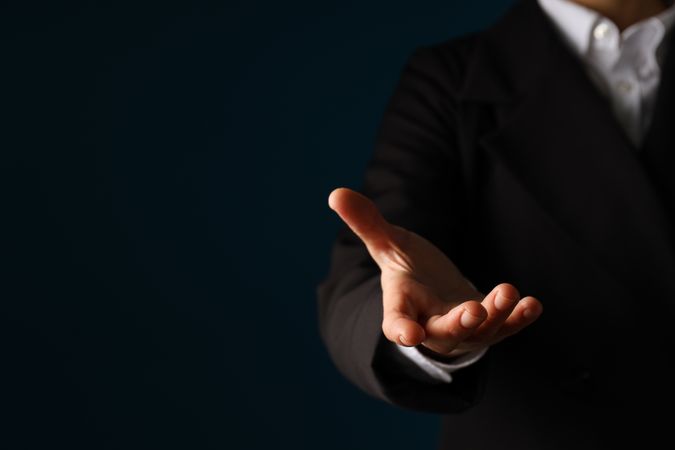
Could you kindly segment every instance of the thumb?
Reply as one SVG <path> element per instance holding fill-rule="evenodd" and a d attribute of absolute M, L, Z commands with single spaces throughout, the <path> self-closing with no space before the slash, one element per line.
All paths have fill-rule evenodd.
<path fill-rule="evenodd" d="M 328 201 L 330 208 L 334 210 L 347 225 L 364 243 L 373 257 L 377 261 L 377 255 L 391 246 L 396 229 L 384 219 L 374 203 L 369 199 L 361 194 L 347 188 L 337 188 L 331 192 Z"/>

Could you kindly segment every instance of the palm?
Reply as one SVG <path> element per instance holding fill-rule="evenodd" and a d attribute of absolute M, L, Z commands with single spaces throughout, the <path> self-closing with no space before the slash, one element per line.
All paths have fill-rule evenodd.
<path fill-rule="evenodd" d="M 413 232 L 394 226 L 396 233 L 397 244 L 388 255 L 380 267 L 383 273 L 387 272 L 392 275 L 399 275 L 403 278 L 409 277 L 431 290 L 441 300 L 440 305 L 446 308 L 450 305 L 455 304 L 463 299 L 472 298 L 481 299 L 485 296 L 481 294 L 461 275 L 459 270 L 451 260 L 441 251 L 426 239 Z"/>
<path fill-rule="evenodd" d="M 452 356 L 495 343 L 507 336 L 517 332 L 534 321 L 541 312 L 541 304 L 533 297 L 520 298 L 518 291 L 511 285 L 506 283 L 498 284 L 487 296 L 480 293 L 468 282 L 450 259 L 434 245 L 419 235 L 386 222 L 369 199 L 353 191 L 342 188 L 332 192 L 328 203 L 361 239 L 380 268 L 383 297 L 383 332 L 389 340 L 404 345 L 423 345 L 440 354 Z"/>

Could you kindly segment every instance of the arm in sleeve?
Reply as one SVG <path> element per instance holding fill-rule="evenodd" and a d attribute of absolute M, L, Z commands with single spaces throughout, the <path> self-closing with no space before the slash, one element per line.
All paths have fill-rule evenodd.
<path fill-rule="evenodd" d="M 419 47 L 409 58 L 384 112 L 372 156 L 367 167 L 361 192 L 372 199 L 387 220 L 422 235 L 443 251 L 460 267 L 464 244 L 463 239 L 465 196 L 462 184 L 457 138 L 458 123 L 453 84 L 459 77 L 459 66 L 437 47 Z M 382 333 L 382 293 L 378 268 L 359 239 L 343 224 L 332 249 L 329 273 L 317 288 L 319 329 L 321 337 L 337 369 L 349 380 L 370 395 L 400 407 L 426 412 L 455 413 L 465 410 L 478 401 L 483 389 L 487 356 L 454 374 L 452 383 L 443 382 L 431 376 L 395 347 Z"/>

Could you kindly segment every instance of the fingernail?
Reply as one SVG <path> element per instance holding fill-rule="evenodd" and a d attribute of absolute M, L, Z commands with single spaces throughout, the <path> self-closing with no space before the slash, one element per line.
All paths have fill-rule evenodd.
<path fill-rule="evenodd" d="M 523 317 L 527 319 L 533 318 L 535 315 L 535 311 L 534 311 L 530 308 L 526 308 L 523 312 Z"/>
<path fill-rule="evenodd" d="M 474 315 L 465 310 L 460 317 L 460 323 L 462 327 L 467 328 L 473 328 L 477 326 L 482 322 L 482 318 Z"/>
<path fill-rule="evenodd" d="M 497 309 L 501 311 L 507 310 L 508 308 L 512 306 L 513 300 L 503 295 L 501 291 L 496 294 L 496 298 L 495 299 L 494 304 L 496 308 Z"/>
<path fill-rule="evenodd" d="M 405 336 L 401 334 L 400 336 L 399 334 L 399 341 L 400 341 L 402 345 L 409 346 L 411 345 L 409 344 L 408 344 L 404 337 Z"/>

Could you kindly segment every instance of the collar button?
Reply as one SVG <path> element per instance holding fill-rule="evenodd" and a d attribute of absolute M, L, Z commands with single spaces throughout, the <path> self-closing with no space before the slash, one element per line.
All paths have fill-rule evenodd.
<path fill-rule="evenodd" d="M 596 40 L 602 40 L 609 36 L 610 31 L 610 27 L 606 22 L 602 22 L 596 26 L 593 31 L 593 35 Z"/>

